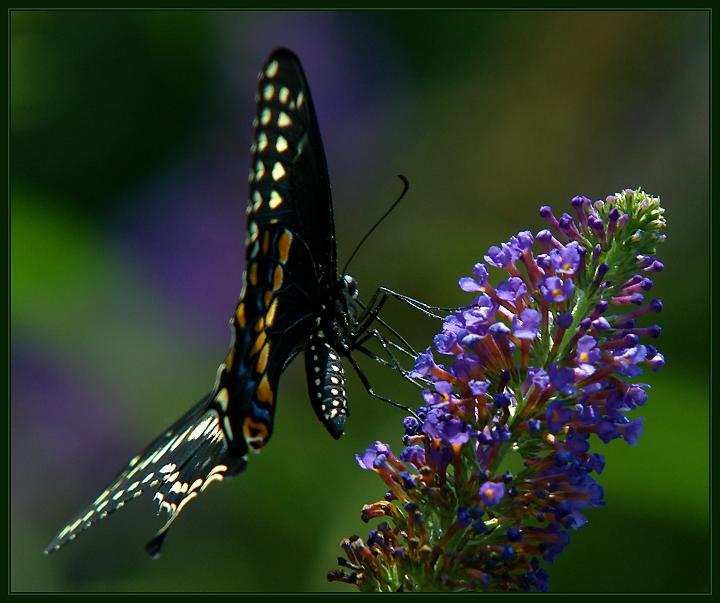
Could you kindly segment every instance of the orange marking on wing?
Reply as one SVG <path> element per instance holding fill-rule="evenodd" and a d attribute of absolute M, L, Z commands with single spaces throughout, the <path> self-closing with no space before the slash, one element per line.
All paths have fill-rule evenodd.
<path fill-rule="evenodd" d="M 292 241 L 292 235 L 289 231 L 285 230 L 280 237 L 278 244 L 278 258 L 280 262 L 284 264 L 287 261 Z"/>
<path fill-rule="evenodd" d="M 266 291 L 263 296 L 264 306 L 267 308 L 270 304 L 273 298 L 273 292 L 271 291 Z"/>
<path fill-rule="evenodd" d="M 262 348 L 258 357 L 256 368 L 256 372 L 259 374 L 264 374 L 266 369 L 269 357 L 270 346 L 270 342 L 267 342 Z"/>
<path fill-rule="evenodd" d="M 274 322 L 277 310 L 278 305 L 278 301 L 276 298 L 266 313 L 265 322 L 267 327 L 271 327 Z"/>
<path fill-rule="evenodd" d="M 236 320 L 239 325 L 243 330 L 246 326 L 245 308 L 244 303 L 239 303 L 236 312 Z"/>
<path fill-rule="evenodd" d="M 254 357 L 260 350 L 264 344 L 266 339 L 266 334 L 264 331 L 259 334 L 248 353 L 248 358 Z"/>
<path fill-rule="evenodd" d="M 258 387 L 257 392 L 257 401 L 265 403 L 271 406 L 274 404 L 274 394 L 271 386 L 267 377 L 268 376 L 263 376 Z"/>
<path fill-rule="evenodd" d="M 251 417 L 246 417 L 243 426 L 243 434 L 248 445 L 253 451 L 258 452 L 264 445 L 269 437 L 269 432 L 268 428 L 265 424 L 254 421 Z"/>
<path fill-rule="evenodd" d="M 270 234 L 271 233 L 267 232 L 263 235 L 262 248 L 263 254 L 267 254 L 269 249 L 269 244 Z"/>
<path fill-rule="evenodd" d="M 257 263 L 253 263 L 249 271 L 249 281 L 252 286 L 256 286 L 257 284 L 257 279 L 258 267 Z"/>
<path fill-rule="evenodd" d="M 265 325 L 265 320 L 261 315 L 256 321 L 253 327 L 254 331 L 258 333 L 264 329 Z"/>
<path fill-rule="evenodd" d="M 283 279 L 283 268 L 279 265 L 275 267 L 273 275 L 273 290 L 278 291 L 282 287 Z"/>

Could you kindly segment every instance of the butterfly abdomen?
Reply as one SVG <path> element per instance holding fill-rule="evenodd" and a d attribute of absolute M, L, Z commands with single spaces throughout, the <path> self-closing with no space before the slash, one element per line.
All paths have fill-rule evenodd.
<path fill-rule="evenodd" d="M 349 409 L 346 390 L 344 369 L 339 354 L 330 344 L 322 330 L 318 330 L 311 335 L 306 344 L 305 360 L 308 390 L 312 406 L 316 414 L 332 436 L 337 439 L 343 434 L 346 420 L 349 415 Z"/>

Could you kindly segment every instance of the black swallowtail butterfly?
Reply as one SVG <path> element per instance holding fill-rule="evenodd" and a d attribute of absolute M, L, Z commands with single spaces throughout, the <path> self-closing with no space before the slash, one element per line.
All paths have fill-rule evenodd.
<path fill-rule="evenodd" d="M 243 290 L 231 321 L 232 339 L 228 358 L 220 365 L 212 392 L 133 459 L 90 505 L 63 529 L 44 552 L 55 551 L 83 531 L 149 489 L 156 489 L 155 500 L 168 514 L 167 523 L 145 547 L 148 555 L 158 556 L 167 530 L 186 505 L 214 482 L 231 478 L 244 470 L 249 452 L 259 452 L 272 435 L 278 383 L 282 371 L 299 352 L 304 351 L 309 395 L 316 414 L 334 438 L 342 436 L 348 411 L 342 355 L 358 368 L 350 354 L 368 335 L 368 326 L 376 314 L 362 316 L 355 281 L 349 274 L 338 278 L 332 202 L 324 152 L 308 84 L 298 58 L 289 50 L 279 48 L 270 55 L 259 76 L 246 231 L 246 267 Z"/>

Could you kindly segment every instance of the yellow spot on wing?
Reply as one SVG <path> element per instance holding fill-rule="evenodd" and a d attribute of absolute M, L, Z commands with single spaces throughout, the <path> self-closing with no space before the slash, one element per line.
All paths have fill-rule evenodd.
<path fill-rule="evenodd" d="M 94 502 L 93 505 L 96 505 L 101 501 L 109 494 L 109 490 L 105 490 Z"/>
<path fill-rule="evenodd" d="M 273 189 L 270 199 L 269 204 L 270 208 L 274 210 L 282 204 L 283 200 L 279 193 Z M 275 172 L 273 170 L 273 175 Z"/>
<path fill-rule="evenodd" d="M 265 332 L 263 331 L 257 337 L 248 353 L 248 358 L 254 357 L 260 350 L 264 344 L 267 337 Z"/>
<path fill-rule="evenodd" d="M 193 492 L 194 490 L 198 488 L 202 485 L 204 480 L 201 478 L 197 478 L 189 488 L 189 492 Z"/>
<path fill-rule="evenodd" d="M 272 115 L 272 114 L 269 108 L 264 108 L 261 114 L 260 121 L 261 125 L 266 125 L 270 122 Z"/>
<path fill-rule="evenodd" d="M 279 93 L 279 98 L 280 102 L 285 103 L 288 101 L 289 95 L 289 89 L 286 87 L 282 87 Z"/>
<path fill-rule="evenodd" d="M 243 329 L 246 327 L 245 308 L 244 303 L 240 302 L 238 305 L 236 312 L 236 319 L 239 326 Z"/>
<path fill-rule="evenodd" d="M 277 139 L 276 144 L 276 150 L 281 153 L 287 150 L 289 145 L 287 141 L 283 136 L 279 136 Z"/>
<path fill-rule="evenodd" d="M 258 386 L 257 393 L 257 399 L 258 401 L 272 406 L 274 402 L 274 396 L 272 388 L 267 377 L 268 376 L 263 376 Z"/>
<path fill-rule="evenodd" d="M 253 421 L 251 417 L 247 417 L 244 422 L 243 429 L 243 433 L 246 441 L 250 449 L 258 453 L 262 447 L 263 447 L 269 436 L 269 431 L 267 426 L 263 423 Z"/>
<path fill-rule="evenodd" d="M 208 478 L 217 473 L 220 472 L 226 471 L 228 468 L 226 465 L 222 464 L 217 464 L 208 474 Z"/>
<path fill-rule="evenodd" d="M 259 374 L 265 373 L 269 356 L 270 346 L 270 342 L 267 342 L 262 348 L 258 357 L 256 368 L 256 372 Z"/>
<path fill-rule="evenodd" d="M 281 128 L 287 127 L 291 125 L 292 125 L 292 121 L 289 116 L 285 113 L 281 111 L 278 117 L 278 126 Z"/>
<path fill-rule="evenodd" d="M 266 149 L 268 144 L 268 140 L 267 136 L 265 132 L 261 132 L 259 136 L 258 137 L 258 149 L 261 153 L 262 152 Z"/>
<path fill-rule="evenodd" d="M 224 415 L 223 419 L 223 423 L 225 430 L 228 435 L 229 439 L 233 440 L 233 433 L 229 417 Z"/>
<path fill-rule="evenodd" d="M 281 263 L 285 263 L 287 261 L 292 240 L 293 236 L 289 231 L 285 230 L 281 235 L 278 242 L 278 258 Z"/>
<path fill-rule="evenodd" d="M 279 69 L 278 61 L 274 60 L 266 67 L 265 74 L 268 78 L 273 78 L 276 76 Z"/>
<path fill-rule="evenodd" d="M 283 268 L 279 265 L 277 265 L 274 270 L 273 277 L 273 290 L 278 291 L 282 287 L 283 279 Z"/>
<path fill-rule="evenodd" d="M 225 412 L 227 408 L 229 401 L 229 393 L 227 388 L 222 388 L 215 397 L 215 401 L 219 404 L 223 412 Z"/>
<path fill-rule="evenodd" d="M 257 279 L 258 267 L 257 263 L 255 263 L 250 267 L 249 276 L 249 281 L 252 286 L 256 286 L 258 278 Z"/>
<path fill-rule="evenodd" d="M 275 87 L 270 84 L 264 88 L 263 93 L 263 97 L 266 101 L 270 101 L 273 98 L 275 89 L 273 88 Z"/>
<path fill-rule="evenodd" d="M 280 162 L 276 162 L 273 168 L 272 173 L 272 177 L 276 182 L 282 179 L 286 175 L 286 171 L 283 166 Z"/>
<path fill-rule="evenodd" d="M 268 307 L 273 298 L 273 292 L 268 290 L 264 293 L 263 297 L 264 307 Z"/>
<path fill-rule="evenodd" d="M 269 327 L 273 324 L 276 314 L 277 309 L 278 301 L 279 300 L 275 299 L 269 309 L 267 310 L 265 318 L 266 326 Z"/>
<path fill-rule="evenodd" d="M 261 316 L 256 320 L 254 325 L 253 327 L 254 331 L 258 333 L 264 329 L 265 325 L 265 321 L 263 317 Z"/>

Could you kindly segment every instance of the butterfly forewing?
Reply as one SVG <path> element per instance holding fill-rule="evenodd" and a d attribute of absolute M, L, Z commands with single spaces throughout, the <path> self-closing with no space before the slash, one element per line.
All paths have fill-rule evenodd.
<path fill-rule="evenodd" d="M 254 179 L 255 189 L 265 193 L 277 184 L 284 193 L 281 199 L 290 201 L 289 208 L 274 207 L 272 203 L 267 206 L 274 208 L 269 219 L 282 219 L 283 211 L 294 211 L 295 217 L 289 222 L 296 229 L 311 253 L 318 277 L 336 278 L 336 256 L 333 213 L 326 161 L 313 102 L 304 72 L 298 59 L 290 50 L 278 49 L 271 55 L 260 74 L 254 157 L 256 169 L 259 161 L 265 169 L 270 171 L 271 179 L 257 180 L 257 170 Z M 291 172 L 285 177 L 274 180 L 273 172 L 279 160 L 283 170 L 290 164 Z M 279 167 L 277 173 L 283 174 Z M 275 197 L 276 204 L 280 201 Z"/>

